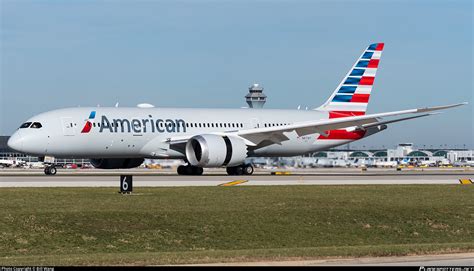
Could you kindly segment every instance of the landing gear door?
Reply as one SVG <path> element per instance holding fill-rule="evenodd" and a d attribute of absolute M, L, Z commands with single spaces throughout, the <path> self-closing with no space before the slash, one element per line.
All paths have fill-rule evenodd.
<path fill-rule="evenodd" d="M 63 134 L 65 136 L 74 136 L 75 134 L 75 127 L 73 121 L 71 117 L 62 117 L 61 120 L 62 124 Z"/>

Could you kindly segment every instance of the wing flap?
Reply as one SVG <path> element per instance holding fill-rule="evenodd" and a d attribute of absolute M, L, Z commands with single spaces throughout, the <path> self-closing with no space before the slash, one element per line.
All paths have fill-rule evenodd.
<path fill-rule="evenodd" d="M 439 113 L 427 113 L 429 114 L 425 114 L 408 117 L 395 119 L 394 120 L 382 121 L 377 122 L 364 125 L 360 128 L 365 129 L 381 125 L 384 125 L 397 122 L 413 119 L 418 118 L 429 116 L 437 114 L 441 114 Z"/>

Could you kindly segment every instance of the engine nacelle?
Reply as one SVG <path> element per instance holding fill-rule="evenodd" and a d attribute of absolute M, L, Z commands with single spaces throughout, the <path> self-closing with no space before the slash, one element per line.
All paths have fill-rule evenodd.
<path fill-rule="evenodd" d="M 140 166 L 144 161 L 144 159 L 142 158 L 103 158 L 101 159 L 90 159 L 91 164 L 96 168 L 104 169 L 108 169 L 133 168 Z"/>
<path fill-rule="evenodd" d="M 247 156 L 247 147 L 243 140 L 239 138 L 233 137 L 206 134 L 204 135 L 198 135 L 189 139 L 186 145 L 186 157 L 189 163 L 194 166 L 207 167 L 236 166 L 242 164 Z"/>

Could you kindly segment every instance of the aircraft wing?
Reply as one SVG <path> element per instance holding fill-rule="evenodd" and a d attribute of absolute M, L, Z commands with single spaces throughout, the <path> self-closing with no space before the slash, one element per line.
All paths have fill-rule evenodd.
<path fill-rule="evenodd" d="M 236 132 L 233 134 L 243 138 L 251 142 L 253 146 L 257 145 L 264 140 L 269 140 L 277 143 L 289 139 L 282 133 L 294 131 L 300 136 L 316 133 L 325 135 L 326 131 L 351 127 L 357 127 L 361 129 L 367 128 L 369 127 L 393 122 L 406 120 L 418 117 L 427 116 L 428 114 L 421 115 L 389 121 L 381 122 L 378 118 L 409 114 L 424 113 L 463 105 L 467 103 L 463 103 L 450 105 L 397 111 L 365 115 L 312 121 L 294 123 L 290 125 L 274 127 L 249 129 Z"/>
<path fill-rule="evenodd" d="M 380 118 L 409 114 L 417 114 L 430 112 L 460 106 L 468 103 L 455 104 L 442 106 L 421 108 L 390 112 L 356 116 L 320 120 L 299 122 L 289 125 L 261 128 L 257 128 L 234 131 L 211 133 L 213 134 L 239 137 L 243 139 L 248 146 L 255 146 L 265 140 L 271 141 L 277 144 L 289 138 L 283 133 L 295 131 L 299 137 L 300 136 L 317 133 L 326 135 L 326 131 L 351 127 L 362 129 L 368 128 L 374 126 L 386 124 L 430 115 L 432 114 L 425 114 L 402 118 L 394 120 L 384 121 L 380 121 Z M 170 138 L 166 141 L 172 144 L 179 144 L 186 143 L 191 136 L 178 137 Z"/>

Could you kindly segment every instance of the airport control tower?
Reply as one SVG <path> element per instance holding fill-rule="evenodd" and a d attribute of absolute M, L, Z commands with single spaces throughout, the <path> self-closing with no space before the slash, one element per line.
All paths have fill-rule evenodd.
<path fill-rule="evenodd" d="M 249 87 L 249 93 L 245 96 L 247 104 L 248 104 L 250 108 L 263 108 L 264 105 L 266 101 L 266 97 L 267 97 L 263 92 L 263 87 L 259 86 L 260 85 L 256 83 Z"/>

